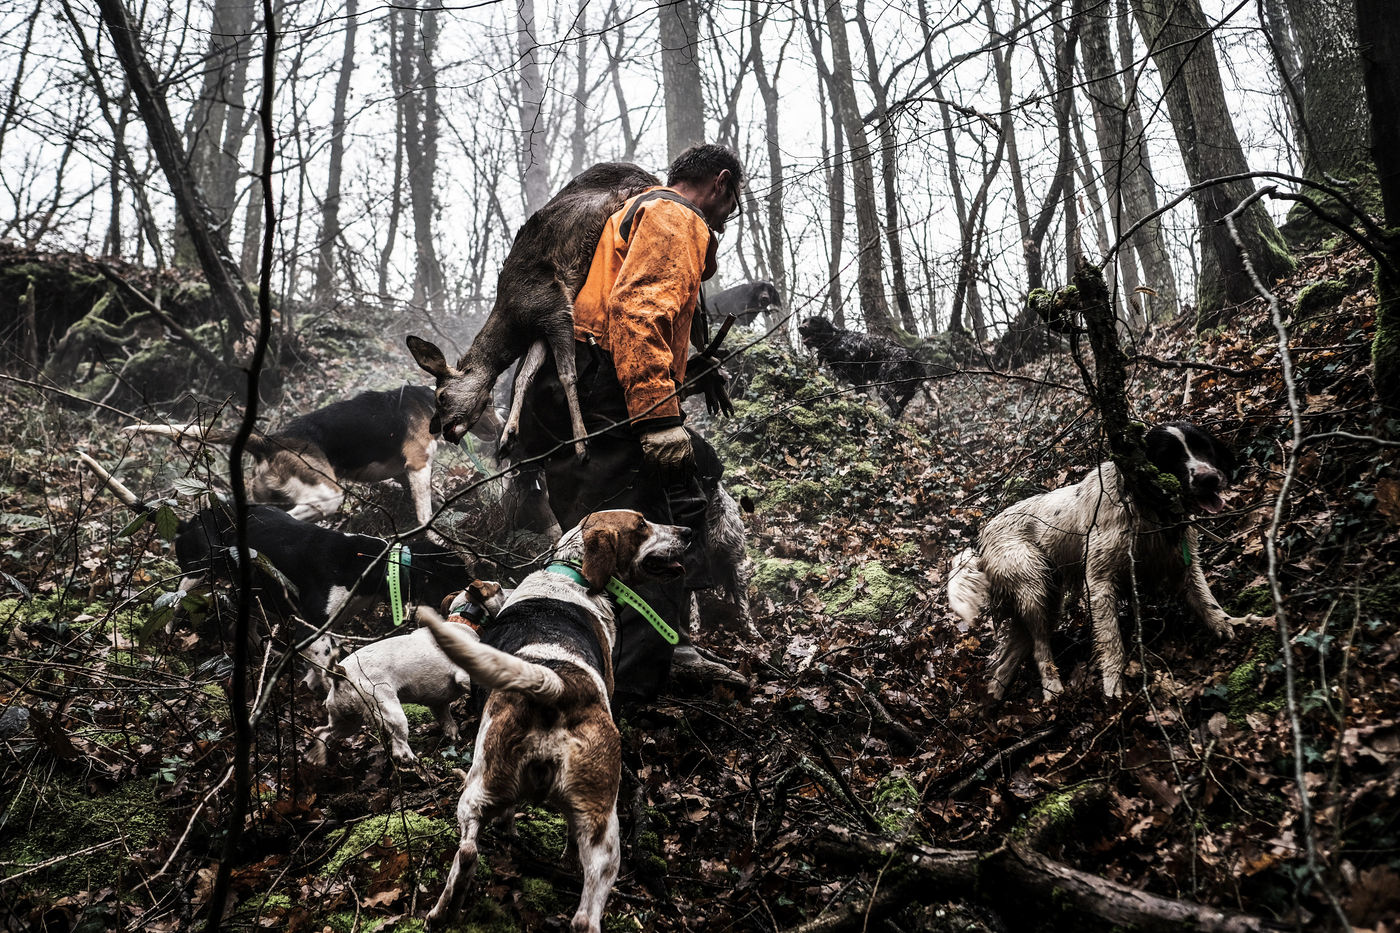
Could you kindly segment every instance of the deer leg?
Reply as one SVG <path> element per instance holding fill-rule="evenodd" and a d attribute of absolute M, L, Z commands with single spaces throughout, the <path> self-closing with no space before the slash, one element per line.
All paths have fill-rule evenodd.
<path fill-rule="evenodd" d="M 518 367 L 514 378 L 511 407 L 498 444 L 498 456 L 503 457 L 507 456 L 518 435 L 524 400 L 527 393 L 544 361 L 549 346 L 542 338 L 532 344 Z"/>

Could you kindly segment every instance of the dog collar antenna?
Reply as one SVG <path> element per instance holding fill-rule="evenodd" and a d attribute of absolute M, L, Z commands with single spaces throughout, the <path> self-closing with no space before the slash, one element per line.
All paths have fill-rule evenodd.
<path fill-rule="evenodd" d="M 389 593 L 393 623 L 396 627 L 402 625 L 407 616 L 406 605 L 411 597 L 411 588 L 408 571 L 411 566 L 411 552 L 406 544 L 396 543 L 391 546 L 386 567 L 386 575 Z"/>
<path fill-rule="evenodd" d="M 643 599 L 633 590 L 615 577 L 610 577 L 604 589 L 622 605 L 632 608 L 645 618 L 665 641 L 671 645 L 677 645 L 679 638 L 677 632 Z M 547 566 L 545 570 L 567 577 L 591 590 L 591 585 L 576 565 L 563 562 L 554 562 Z"/>

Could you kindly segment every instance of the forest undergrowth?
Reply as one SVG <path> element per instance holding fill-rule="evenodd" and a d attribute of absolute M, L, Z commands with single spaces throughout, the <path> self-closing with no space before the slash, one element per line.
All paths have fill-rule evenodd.
<path fill-rule="evenodd" d="M 993 881 L 962 886 L 918 867 L 939 852 L 1023 849 L 1113 882 L 1302 929 L 1391 929 L 1400 915 L 1400 828 L 1397 824 L 1400 476 L 1393 451 L 1366 438 L 1399 433 L 1377 413 L 1367 372 L 1375 304 L 1369 265 L 1356 250 L 1313 255 L 1280 287 L 1306 443 L 1276 531 L 1277 571 L 1297 678 L 1290 706 L 1266 548 L 1293 434 L 1276 333 L 1263 300 L 1237 308 L 1225 326 L 1199 334 L 1188 315 L 1131 346 L 1130 403 L 1143 421 L 1195 420 L 1232 446 L 1241 466 L 1223 512 L 1203 519 L 1202 556 L 1213 591 L 1230 611 L 1259 618 L 1221 643 L 1174 602 L 1149 598 L 1121 614 L 1130 660 L 1125 698 L 1105 701 L 1093 676 L 1084 607 L 1070 606 L 1053 642 L 1067 693 L 1048 703 L 1024 674 L 999 707 L 985 701 L 991 629 L 958 624 L 943 593 L 951 559 L 1002 506 L 1078 479 L 1104 455 L 1075 361 L 1065 352 L 1008 375 L 974 361 L 942 379 L 899 421 L 819 371 L 812 359 L 757 343 L 736 366 L 742 390 L 734 417 L 705 426 L 727 462 L 726 483 L 746 507 L 757 640 L 747 635 L 726 606 L 709 604 L 696 640 L 743 671 L 752 690 L 677 691 L 648 706 L 624 710 L 623 871 L 608 907 L 607 930 L 1014 930 L 1110 928 L 1065 903 L 1010 896 Z M 0 909 L 9 930 L 202 929 L 230 805 L 229 665 L 217 603 L 166 630 L 177 573 L 169 543 L 172 517 L 188 515 L 225 470 L 219 454 L 120 434 L 117 418 L 6 383 L 0 490 L 0 768 Z M 371 734 L 349 742 L 324 770 L 305 763 L 309 730 L 324 721 L 320 698 L 289 675 L 261 686 L 273 694 L 256 732 L 254 801 L 234 870 L 228 929 L 416 930 L 439 891 L 456 842 L 454 808 L 475 725 L 464 701 L 459 746 L 443 746 L 426 710 L 411 716 L 420 770 L 394 769 Z M 579 894 L 577 867 L 562 861 L 562 821 L 526 807 L 513 840 L 488 831 L 476 891 L 455 930 L 564 929 Z M 318 353 L 286 382 L 279 420 L 367 387 L 419 380 L 410 360 L 385 336 Z M 539 554 L 540 540 L 507 529 L 491 483 L 448 506 L 445 527 L 480 550 L 479 572 L 512 580 Z M 384 534 L 412 518 L 401 490 L 392 485 L 356 488 L 339 525 Z M 82 449 L 143 495 L 171 500 L 167 514 L 142 524 L 74 461 Z M 438 492 L 449 495 L 479 477 L 480 453 L 453 452 L 437 471 Z M 390 629 L 384 612 L 351 629 L 366 638 Z"/>

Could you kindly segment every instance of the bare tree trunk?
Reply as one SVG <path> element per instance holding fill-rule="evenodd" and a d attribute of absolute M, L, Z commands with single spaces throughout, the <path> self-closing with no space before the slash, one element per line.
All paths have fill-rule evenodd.
<path fill-rule="evenodd" d="M 845 232 L 845 168 L 846 162 L 842 121 L 836 110 L 834 99 L 828 107 L 827 91 L 832 87 L 831 71 L 827 64 L 815 18 L 807 0 L 803 0 L 802 15 L 814 61 L 821 79 L 818 89 L 820 113 L 830 113 L 831 139 L 828 145 L 827 125 L 824 120 L 822 130 L 822 161 L 827 179 L 829 213 L 828 232 L 829 237 L 827 294 L 825 307 L 836 327 L 845 327 L 844 291 L 841 285 L 841 258 Z"/>
<path fill-rule="evenodd" d="M 436 209 L 435 190 L 437 159 L 438 120 L 436 67 L 433 60 L 438 32 L 438 11 L 434 9 L 417 9 L 412 0 L 406 4 L 400 50 L 402 69 L 410 78 L 404 97 L 404 148 L 414 232 L 415 268 L 412 300 L 415 307 L 441 312 L 445 304 L 441 269 L 436 252 L 433 224 Z"/>
<path fill-rule="evenodd" d="M 889 112 L 888 91 L 879 77 L 876 63 L 880 60 L 865 12 L 865 0 L 857 0 L 856 19 L 866 53 L 868 69 L 867 79 L 876 103 L 874 116 L 877 123 L 881 149 L 881 174 L 885 211 L 885 234 L 890 252 L 890 266 L 896 304 L 903 329 L 916 337 L 918 330 L 910 300 L 900 234 L 900 203 L 897 190 L 898 156 L 898 144 Z"/>
<path fill-rule="evenodd" d="M 573 117 L 573 129 L 570 140 L 570 178 L 575 177 L 586 168 L 585 161 L 587 154 L 586 140 L 587 128 L 588 80 L 589 76 L 588 53 L 587 1 L 580 4 L 576 17 L 577 35 L 574 40 L 575 44 L 576 79 L 575 83 Z"/>
<path fill-rule="evenodd" d="M 849 145 L 857 229 L 857 283 L 863 319 L 868 333 L 888 336 L 894 334 L 883 285 L 883 266 L 882 233 L 876 206 L 876 192 L 871 154 L 855 92 L 845 17 L 839 0 L 825 0 L 825 17 L 832 49 L 832 66 L 825 76 L 829 82 L 834 114 L 840 121 Z"/>
<path fill-rule="evenodd" d="M 691 145 L 705 141 L 704 117 L 705 109 L 703 86 L 699 65 L 699 29 L 698 0 L 660 0 L 658 15 L 667 131 L 668 159 L 673 159 Z"/>
<path fill-rule="evenodd" d="M 410 17 L 405 10 L 391 8 L 387 20 L 389 35 L 389 72 L 396 103 L 395 112 L 394 159 L 393 179 L 388 192 L 390 206 L 385 243 L 379 257 L 378 268 L 378 291 L 385 309 L 391 304 L 388 278 L 402 214 L 402 196 L 407 128 L 406 120 L 407 100 L 411 78 L 401 34 L 410 32 Z"/>
<path fill-rule="evenodd" d="M 787 278 L 784 225 L 784 186 L 782 153 L 779 131 L 779 99 L 776 84 L 783 61 L 781 50 L 770 81 L 764 54 L 759 53 L 765 15 L 760 14 L 758 0 L 750 0 L 748 8 L 751 45 L 755 51 L 753 65 L 756 85 L 764 103 L 765 139 L 769 172 L 769 187 L 766 201 L 767 249 L 771 277 L 784 308 L 788 307 L 791 298 Z M 764 323 L 777 345 L 786 346 L 790 343 L 788 327 L 778 325 L 784 314 L 776 310 Z M 786 39 L 781 48 L 786 49 Z"/>
<path fill-rule="evenodd" d="M 633 161 L 639 143 L 638 134 L 632 125 L 631 112 L 621 78 L 620 62 L 625 60 L 626 38 L 626 25 L 615 4 L 610 9 L 605 28 L 613 33 L 614 39 L 608 66 L 619 114 L 619 128 L 623 143 L 623 150 L 619 158 L 623 161 Z"/>
<path fill-rule="evenodd" d="M 162 94 L 141 49 L 139 32 L 128 19 L 123 0 L 97 0 L 99 9 L 138 105 L 150 142 L 170 186 L 179 212 L 210 287 L 213 302 L 229 325 L 229 347 L 243 335 L 245 326 L 253 318 L 248 289 L 229 252 L 222 228 L 206 203 L 185 160 L 185 155 Z"/>
<path fill-rule="evenodd" d="M 0 154 L 3 154 L 5 142 L 8 137 L 8 131 L 13 124 L 22 104 L 21 89 L 26 69 L 29 54 L 33 48 L 32 44 L 33 34 L 38 20 L 46 5 L 42 0 L 36 0 L 32 11 L 25 21 L 25 38 L 19 46 L 19 57 L 13 79 L 11 83 L 3 114 L 0 114 Z"/>
<path fill-rule="evenodd" d="M 1073 155 L 1070 117 L 1073 104 L 1072 83 L 1081 16 L 1079 0 L 1073 1 L 1068 31 L 1055 28 L 1055 59 L 1053 80 L 1047 75 L 1047 86 L 1054 86 L 1057 135 L 1059 146 L 1055 171 L 1050 187 L 1025 244 L 1028 286 L 1033 291 L 1044 286 L 1043 244 L 1062 200 L 1066 214 L 1067 252 L 1072 255 L 1077 222 L 1073 201 Z M 1048 335 L 1039 319 L 1028 307 L 1023 307 L 1003 336 L 998 349 L 998 357 L 1007 364 L 1022 364 L 1039 355 L 1050 345 Z M 1051 20 L 1058 22 L 1062 4 L 1055 3 Z"/>
<path fill-rule="evenodd" d="M 240 257 L 240 268 L 245 278 L 251 279 L 257 274 L 262 244 L 263 221 L 262 200 L 262 178 L 256 176 L 251 179 L 249 196 L 244 212 L 244 234 Z M 260 126 L 255 129 L 254 154 L 254 164 L 260 164 L 265 154 L 265 145 Z"/>
<path fill-rule="evenodd" d="M 1302 164 L 1307 147 L 1304 137 L 1302 103 L 1305 80 L 1296 35 L 1284 0 L 1258 0 L 1261 26 L 1274 58 L 1284 91 L 1283 98 L 1292 133 L 1292 140 L 1298 164 Z"/>
<path fill-rule="evenodd" d="M 1097 255 L 1106 257 L 1115 239 L 1109 235 L 1107 215 L 1096 184 L 1094 164 L 1083 130 L 1081 117 L 1076 105 L 1072 118 L 1076 148 L 1078 155 L 1077 161 L 1080 189 L 1088 200 L 1097 239 Z M 1121 288 L 1111 288 L 1116 318 L 1137 330 L 1145 321 L 1137 316 L 1124 316 L 1123 311 L 1123 292 L 1129 296 L 1129 308 L 1135 307 L 1130 303 L 1140 284 L 1137 267 L 1131 250 L 1123 250 L 1117 258 L 1117 265 L 1121 279 Z"/>
<path fill-rule="evenodd" d="M 545 89 L 537 59 L 538 43 L 535 34 L 535 0 L 517 0 L 517 51 L 520 63 L 517 84 L 517 104 L 521 143 L 517 146 L 527 217 L 546 203 L 550 198 L 548 177 L 549 149 L 544 122 L 543 104 Z"/>
<path fill-rule="evenodd" d="M 1166 101 L 1190 181 L 1194 184 L 1249 171 L 1224 94 L 1211 32 L 1198 0 L 1133 0 L 1133 9 L 1163 83 Z M 1250 195 L 1255 187 L 1247 180 L 1207 186 L 1194 196 L 1201 233 L 1202 269 L 1197 292 L 1203 324 L 1215 324 L 1225 304 L 1246 301 L 1254 294 L 1241 254 L 1221 219 Z M 1237 228 L 1256 273 L 1266 284 L 1293 268 L 1293 263 L 1273 222 L 1258 201 L 1237 219 Z"/>
<path fill-rule="evenodd" d="M 326 195 L 322 203 L 321 217 L 317 248 L 317 260 L 312 295 L 313 303 L 327 308 L 332 302 L 335 283 L 335 252 L 341 233 L 339 217 L 347 119 L 348 96 L 354 68 L 355 45 L 357 33 L 357 0 L 346 0 L 344 19 L 346 30 L 333 107 Z"/>
<path fill-rule="evenodd" d="M 238 155 L 248 127 L 244 96 L 250 59 L 249 45 L 255 5 L 254 0 L 217 0 L 213 4 L 209 43 L 200 93 L 186 123 L 186 151 L 190 168 L 216 223 L 222 228 L 225 242 L 232 240 L 227 227 L 233 211 L 239 170 Z M 188 266 L 202 261 L 188 231 L 176 221 L 174 261 L 177 266 Z"/>

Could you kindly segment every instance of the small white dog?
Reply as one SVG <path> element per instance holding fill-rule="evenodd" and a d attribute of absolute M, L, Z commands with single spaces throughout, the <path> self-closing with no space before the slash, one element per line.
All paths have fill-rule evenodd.
<path fill-rule="evenodd" d="M 417 760 L 408 743 L 408 724 L 402 703 L 409 702 L 431 707 L 441 727 L 444 742 L 455 742 L 459 733 L 449 705 L 471 688 L 468 675 L 445 655 L 429 630 L 419 629 L 411 633 L 368 644 L 329 669 L 326 725 L 317 728 L 306 758 L 311 764 L 321 766 L 327 762 L 329 742 L 351 736 L 366 724 L 375 725 L 387 739 L 391 758 L 399 764 L 410 764 Z M 495 582 L 477 580 L 464 593 L 472 603 L 493 617 L 505 603 L 505 591 Z"/>

